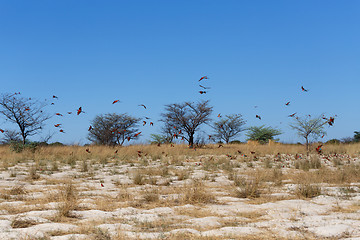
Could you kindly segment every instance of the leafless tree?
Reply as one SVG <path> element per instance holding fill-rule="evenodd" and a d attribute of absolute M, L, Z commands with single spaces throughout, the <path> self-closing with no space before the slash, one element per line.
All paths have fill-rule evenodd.
<path fill-rule="evenodd" d="M 203 101 L 196 103 L 190 102 L 186 102 L 178 104 L 173 104 L 165 105 L 165 113 L 161 114 L 162 116 L 161 122 L 162 120 L 166 125 L 175 130 L 175 137 L 183 137 L 189 143 L 189 147 L 192 148 L 194 144 L 194 136 L 199 127 L 203 124 L 207 123 L 211 120 L 209 116 L 210 116 L 213 110 L 211 106 L 209 106 L 209 101 Z"/>
<path fill-rule="evenodd" d="M 20 142 L 21 140 L 21 136 L 19 132 L 14 130 L 8 130 L 4 131 L 4 136 L 1 141 L 1 144 L 8 144 L 12 142 Z"/>
<path fill-rule="evenodd" d="M 91 128 L 89 131 L 88 139 L 93 142 L 97 144 L 108 145 L 122 145 L 127 140 L 137 139 L 139 136 L 138 131 L 138 122 L 141 120 L 138 118 L 132 117 L 126 114 L 107 113 L 109 114 L 98 115 L 94 118 L 91 123 Z"/>
<path fill-rule="evenodd" d="M 247 122 L 243 119 L 241 114 L 233 114 L 231 115 L 227 115 L 218 121 L 214 123 L 213 127 L 215 131 L 214 137 L 227 143 L 229 143 L 230 139 L 238 135 L 243 131 L 247 129 L 243 127 L 246 123 Z"/>
<path fill-rule="evenodd" d="M 307 153 L 309 153 L 310 149 L 310 142 L 311 138 L 316 139 L 322 136 L 322 135 L 326 135 L 326 130 L 325 132 L 324 127 L 328 122 L 328 120 L 321 116 L 315 117 L 312 118 L 310 115 L 307 115 L 303 117 L 296 117 L 294 118 L 294 122 L 290 124 L 291 128 L 297 131 L 298 135 L 304 138 L 305 138 L 305 142 Z"/>
<path fill-rule="evenodd" d="M 31 98 L 27 98 L 23 97 L 19 94 L 2 94 L 0 98 L 0 108 L 1 106 L 0 114 L 4 116 L 6 120 L 17 125 L 20 131 L 19 131 L 22 138 L 23 144 L 25 144 L 27 137 L 35 135 L 41 131 L 44 126 L 45 121 L 51 118 L 51 116 L 45 112 L 46 103 L 35 100 Z"/>

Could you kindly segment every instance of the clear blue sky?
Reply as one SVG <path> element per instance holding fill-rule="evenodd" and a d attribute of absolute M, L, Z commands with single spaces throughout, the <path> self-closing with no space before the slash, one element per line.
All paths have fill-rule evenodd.
<path fill-rule="evenodd" d="M 62 123 L 66 134 L 57 133 L 52 140 L 67 143 L 86 143 L 87 130 L 91 121 L 97 114 L 113 112 L 130 114 L 139 117 L 147 116 L 153 118 L 155 126 L 140 127 L 143 134 L 139 142 L 147 141 L 151 133 L 157 133 L 161 124 L 158 120 L 165 104 L 209 99 L 214 108 L 213 119 L 218 114 L 242 113 L 249 126 L 258 126 L 263 124 L 282 129 L 281 141 L 296 142 L 300 140 L 288 125 L 291 119 L 287 117 L 291 113 L 319 115 L 324 113 L 329 116 L 337 114 L 334 126 L 328 129 L 327 139 L 353 136 L 353 131 L 360 130 L 359 94 L 360 84 L 360 1 L 208 1 L 148 1 L 144 0 L 134 1 L 50 1 L 0 1 L 0 69 L 1 93 L 21 92 L 23 96 L 44 99 L 55 95 L 59 97 L 55 105 L 48 108 L 50 113 L 74 111 L 81 105 L 86 114 L 60 117 L 55 116 L 47 122 L 45 133 L 56 130 L 52 124 Z M 198 79 L 206 74 L 209 78 L 203 84 L 211 87 L 207 94 L 199 95 Z M 0 125 L 10 129 L 16 129 L 1 120 Z M 306 93 L 300 91 L 301 85 L 310 90 Z M 114 99 L 120 99 L 121 103 L 111 105 Z M 145 104 L 149 108 L 143 109 L 137 104 Z M 256 113 L 262 117 L 261 121 L 255 118 Z M 290 106 L 285 106 L 286 101 L 291 101 Z M 244 134 L 238 138 L 244 140 Z"/>

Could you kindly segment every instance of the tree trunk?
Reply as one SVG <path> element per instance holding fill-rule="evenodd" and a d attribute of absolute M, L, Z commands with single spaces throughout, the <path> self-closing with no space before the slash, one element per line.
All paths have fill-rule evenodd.
<path fill-rule="evenodd" d="M 193 148 L 193 144 L 194 140 L 193 138 L 193 134 L 189 135 L 189 148 Z"/>
<path fill-rule="evenodd" d="M 309 144 L 308 137 L 304 138 L 306 139 L 306 144 L 307 156 L 309 156 L 309 152 L 310 148 L 309 150 Z"/>

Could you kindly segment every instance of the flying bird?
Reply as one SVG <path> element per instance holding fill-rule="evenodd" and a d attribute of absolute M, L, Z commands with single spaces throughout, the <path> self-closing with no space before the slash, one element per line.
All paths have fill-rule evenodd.
<path fill-rule="evenodd" d="M 307 88 L 306 90 L 302 85 L 301 87 L 302 91 L 307 92 L 308 92 Z"/>
<path fill-rule="evenodd" d="M 200 94 L 206 94 L 206 91 L 199 91 Z"/>
<path fill-rule="evenodd" d="M 261 119 L 262 118 L 258 115 L 256 115 L 256 119 L 257 117 L 260 121 Z"/>
<path fill-rule="evenodd" d="M 88 131 L 92 130 L 94 128 L 90 125 L 88 129 Z"/>
<path fill-rule="evenodd" d="M 56 124 L 53 126 L 58 127 L 59 127 L 63 124 Z"/>
<path fill-rule="evenodd" d="M 137 133 L 133 136 L 136 137 L 142 133 L 140 132 L 138 133 Z"/>
<path fill-rule="evenodd" d="M 60 113 L 56 113 L 56 115 L 60 116 L 64 116 Z"/>
<path fill-rule="evenodd" d="M 285 103 L 286 106 L 289 106 L 290 102 L 289 100 L 289 102 Z"/>
<path fill-rule="evenodd" d="M 143 126 L 147 125 L 146 124 L 146 121 L 143 121 Z"/>
<path fill-rule="evenodd" d="M 2 129 L 0 129 L 0 132 L 2 133 L 6 132 Z"/>
<path fill-rule="evenodd" d="M 72 114 L 72 112 L 67 112 L 68 114 Z"/>
<path fill-rule="evenodd" d="M 63 129 L 60 129 L 59 132 L 64 133 L 65 133 Z"/>
<path fill-rule="evenodd" d="M 118 102 L 120 102 L 120 100 L 115 100 L 115 102 L 114 100 L 112 104 L 114 104 Z"/>
<path fill-rule="evenodd" d="M 219 117 L 220 119 L 221 115 L 220 112 L 217 117 Z"/>
<path fill-rule="evenodd" d="M 91 153 L 89 149 L 90 148 L 86 148 L 86 152 Z"/>
<path fill-rule="evenodd" d="M 54 95 L 53 96 L 54 99 L 58 99 L 58 97 Z"/>
<path fill-rule="evenodd" d="M 199 85 L 201 88 L 206 89 L 210 89 L 210 87 L 206 87 L 201 85 Z"/>
<path fill-rule="evenodd" d="M 25 108 L 25 111 L 29 111 L 31 109 L 29 108 Z"/>
<path fill-rule="evenodd" d="M 293 117 L 297 114 L 295 113 L 292 114 L 287 117 Z"/>
<path fill-rule="evenodd" d="M 208 78 L 207 76 L 205 76 L 201 77 L 198 81 L 201 81 L 205 79 L 209 79 Z"/>
<path fill-rule="evenodd" d="M 150 122 L 150 126 L 153 126 L 153 122 Z"/>
<path fill-rule="evenodd" d="M 83 112 L 82 109 L 82 107 L 78 107 L 80 108 L 77 110 L 77 115 L 78 115 Z"/>
<path fill-rule="evenodd" d="M 143 109 L 146 109 L 146 106 L 143 104 L 141 104 L 137 106 L 141 106 L 145 108 Z"/>

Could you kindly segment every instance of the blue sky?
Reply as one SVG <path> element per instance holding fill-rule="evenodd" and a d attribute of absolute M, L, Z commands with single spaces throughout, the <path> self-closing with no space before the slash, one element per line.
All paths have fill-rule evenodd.
<path fill-rule="evenodd" d="M 23 96 L 40 99 L 51 98 L 53 94 L 59 97 L 55 105 L 48 108 L 49 113 L 74 111 L 81 105 L 86 113 L 79 116 L 54 117 L 48 121 L 44 134 L 55 130 L 53 124 L 62 123 L 66 134 L 56 133 L 51 141 L 86 144 L 87 130 L 92 119 L 98 114 L 113 112 L 126 113 L 138 117 L 148 116 L 154 120 L 154 127 L 141 127 L 143 135 L 138 142 L 147 142 L 151 133 L 158 133 L 161 123 L 157 121 L 166 104 L 208 99 L 214 108 L 213 119 L 219 114 L 241 113 L 249 126 L 267 125 L 283 130 L 280 140 L 286 142 L 296 142 L 300 140 L 288 125 L 291 119 L 287 117 L 291 113 L 319 115 L 323 113 L 338 116 L 333 127 L 329 128 L 325 140 L 353 136 L 353 131 L 359 131 L 360 113 L 358 109 L 360 65 L 359 1 L 165 1 L 38 1 L 0 1 L 0 70 L 1 93 L 21 92 Z M 211 88 L 207 94 L 199 95 L 198 79 L 205 74 L 210 78 L 203 83 Z M 1 128 L 16 129 L 0 119 Z M 301 85 L 310 90 L 306 93 L 301 91 Z M 114 99 L 119 99 L 121 103 L 111 105 Z M 143 109 L 137 104 L 144 104 L 149 108 Z M 257 113 L 262 117 L 261 121 L 254 117 Z M 291 102 L 289 107 L 284 106 L 287 101 Z M 245 140 L 244 133 L 238 139 Z"/>

